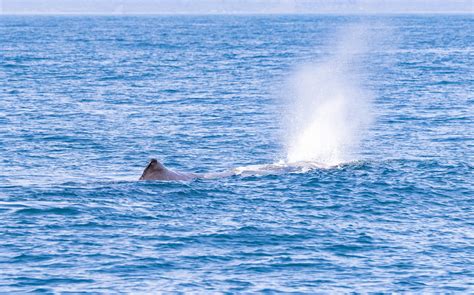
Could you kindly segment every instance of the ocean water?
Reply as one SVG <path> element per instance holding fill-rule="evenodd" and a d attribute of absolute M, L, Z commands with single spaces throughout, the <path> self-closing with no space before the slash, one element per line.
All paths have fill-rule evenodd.
<path fill-rule="evenodd" d="M 471 15 L 309 16 L 253 16 L 53 17 L 0 16 L 0 292 L 120 292 L 147 293 L 169 291 L 198 292 L 396 292 L 474 292 L 474 21 Z M 170 168 L 179 171 L 205 173 L 235 171 L 231 176 L 181 182 L 137 181 L 150 158 L 157 158 Z"/>

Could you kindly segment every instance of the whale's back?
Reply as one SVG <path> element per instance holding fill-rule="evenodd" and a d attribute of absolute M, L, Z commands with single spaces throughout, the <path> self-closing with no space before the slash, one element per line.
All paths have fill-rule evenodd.
<path fill-rule="evenodd" d="M 144 170 L 139 180 L 190 180 L 199 176 L 191 173 L 176 172 L 167 168 L 161 163 L 155 159 L 151 159 L 150 162 Z"/>

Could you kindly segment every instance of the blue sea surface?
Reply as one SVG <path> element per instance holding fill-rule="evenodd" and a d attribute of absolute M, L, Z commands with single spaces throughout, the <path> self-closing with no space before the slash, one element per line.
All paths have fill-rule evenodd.
<path fill-rule="evenodd" d="M 143 293 L 171 291 L 196 292 L 396 292 L 474 292 L 474 20 L 471 15 L 423 15 L 365 16 L 285 15 L 279 16 L 0 16 L 0 292 L 120 292 Z M 320 65 L 338 51 L 338 38 L 355 26 L 364 27 L 367 46 L 351 56 L 360 60 L 358 76 L 349 75 L 328 88 L 340 88 L 355 78 L 369 98 L 371 122 L 358 138 L 359 144 L 350 161 L 342 161 L 329 167 L 286 172 L 254 173 L 180 182 L 137 181 L 150 158 L 157 158 L 173 170 L 203 173 L 230 171 L 235 168 L 276 163 L 287 156 L 286 117 L 290 102 L 285 86 L 300 65 Z M 340 134 L 350 124 L 333 126 L 329 133 Z M 352 44 L 342 43 L 349 52 Z"/>

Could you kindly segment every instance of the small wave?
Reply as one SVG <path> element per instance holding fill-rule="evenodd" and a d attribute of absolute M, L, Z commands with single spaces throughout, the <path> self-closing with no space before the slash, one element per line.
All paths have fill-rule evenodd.
<path fill-rule="evenodd" d="M 58 208 L 30 208 L 20 209 L 15 212 L 15 213 L 19 214 L 34 215 L 44 215 L 48 214 L 59 215 L 77 215 L 81 213 L 77 210 L 77 209 L 65 207 L 64 208 L 60 208 L 56 207 Z"/>

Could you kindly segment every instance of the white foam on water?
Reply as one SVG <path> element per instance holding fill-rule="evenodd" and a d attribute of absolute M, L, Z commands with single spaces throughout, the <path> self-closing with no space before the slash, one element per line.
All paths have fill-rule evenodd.
<path fill-rule="evenodd" d="M 335 52 L 320 62 L 301 65 L 293 73 L 288 80 L 286 95 L 289 107 L 285 115 L 286 119 L 286 157 L 285 162 L 290 163 L 300 162 L 317 163 L 321 165 L 332 166 L 355 160 L 358 143 L 362 138 L 364 132 L 372 120 L 371 109 L 372 94 L 360 84 L 362 78 L 359 58 L 368 51 L 368 38 L 367 30 L 360 26 L 354 26 L 350 29 L 342 31 L 334 46 Z"/>
<path fill-rule="evenodd" d="M 250 165 L 238 167 L 232 170 L 232 175 L 249 176 L 261 176 L 273 174 L 288 173 L 305 173 L 314 169 L 321 169 L 332 168 L 329 166 L 324 164 L 312 162 L 297 162 L 289 163 L 282 160 L 276 163 L 268 164 L 264 164 Z"/>

